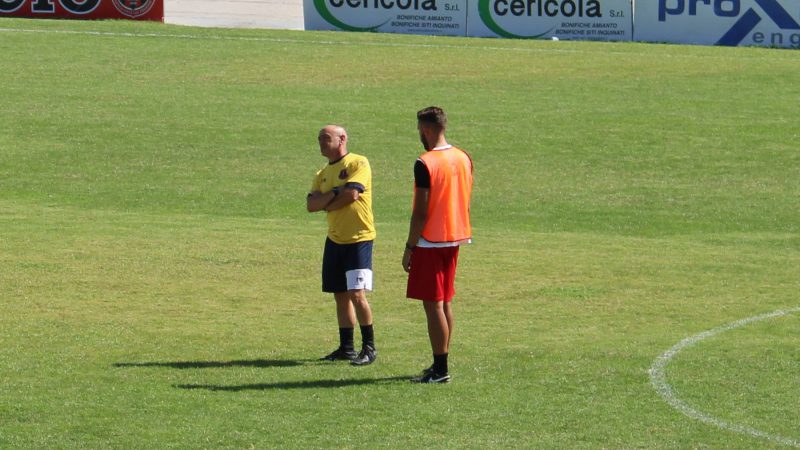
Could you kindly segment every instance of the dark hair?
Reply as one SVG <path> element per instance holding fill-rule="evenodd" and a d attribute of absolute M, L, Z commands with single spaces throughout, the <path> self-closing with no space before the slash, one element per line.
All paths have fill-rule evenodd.
<path fill-rule="evenodd" d="M 445 112 L 439 107 L 432 106 L 419 111 L 417 115 L 418 122 L 424 124 L 431 125 L 441 130 L 445 129 L 447 124 L 447 117 Z"/>

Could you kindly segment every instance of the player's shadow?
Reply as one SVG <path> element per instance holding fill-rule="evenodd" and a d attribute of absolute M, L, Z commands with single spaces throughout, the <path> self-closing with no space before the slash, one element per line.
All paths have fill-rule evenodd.
<path fill-rule="evenodd" d="M 271 368 L 284 367 L 293 367 L 315 362 L 315 360 L 278 360 L 257 359 L 253 360 L 212 361 L 184 361 L 162 362 L 129 362 L 115 363 L 114 367 L 140 368 L 153 367 L 159 367 L 179 369 L 199 369 L 216 368 L 239 367 Z"/>
<path fill-rule="evenodd" d="M 282 390 L 316 388 L 335 388 L 351 386 L 382 384 L 393 382 L 401 380 L 407 381 L 411 378 L 407 376 L 394 376 L 396 377 L 329 380 L 299 381 L 293 382 L 260 383 L 256 384 L 234 385 L 222 385 L 190 384 L 174 385 L 175 388 L 190 390 L 202 390 L 232 392 L 237 392 L 255 390 Z"/>

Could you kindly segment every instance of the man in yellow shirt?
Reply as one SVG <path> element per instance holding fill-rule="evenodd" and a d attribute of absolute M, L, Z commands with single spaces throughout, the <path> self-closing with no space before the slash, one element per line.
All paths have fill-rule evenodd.
<path fill-rule="evenodd" d="M 371 168 L 366 157 L 347 152 L 347 134 L 344 128 L 334 125 L 328 125 L 319 132 L 318 138 L 321 154 L 328 159 L 328 164 L 317 173 L 307 198 L 307 211 L 312 212 L 327 211 L 328 235 L 326 240 L 322 268 L 322 291 L 333 293 L 335 299 L 340 340 L 340 347 L 321 359 L 328 361 L 347 360 L 357 366 L 371 364 L 377 356 L 375 344 L 371 309 L 366 297 L 366 291 L 372 291 L 372 248 L 376 234 L 372 210 Z M 356 320 L 359 324 L 362 337 L 362 350 L 356 354 L 353 341 Z"/>

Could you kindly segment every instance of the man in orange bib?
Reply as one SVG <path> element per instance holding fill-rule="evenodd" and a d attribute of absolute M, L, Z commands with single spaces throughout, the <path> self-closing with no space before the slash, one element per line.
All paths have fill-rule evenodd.
<path fill-rule="evenodd" d="M 466 152 L 448 144 L 445 135 L 447 120 L 445 112 L 439 107 L 430 107 L 417 112 L 419 136 L 426 152 L 417 159 L 414 168 L 415 185 L 413 209 L 410 221 L 409 234 L 402 262 L 404 270 L 409 273 L 407 287 L 407 298 L 422 300 L 427 320 L 428 332 L 433 354 L 433 365 L 411 380 L 420 383 L 447 383 L 451 379 L 448 368 L 448 358 L 450 339 L 454 324 L 451 302 L 455 294 L 454 282 L 460 244 L 471 243 L 470 203 L 473 180 L 473 167 L 471 159 Z"/>

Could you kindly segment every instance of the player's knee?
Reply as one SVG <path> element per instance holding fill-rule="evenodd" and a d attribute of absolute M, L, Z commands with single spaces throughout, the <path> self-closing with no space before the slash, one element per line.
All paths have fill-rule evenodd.
<path fill-rule="evenodd" d="M 359 305 L 368 305 L 368 301 L 366 297 L 366 293 L 365 290 L 351 290 L 350 293 L 350 298 L 353 303 Z"/>

